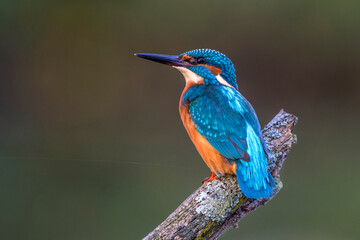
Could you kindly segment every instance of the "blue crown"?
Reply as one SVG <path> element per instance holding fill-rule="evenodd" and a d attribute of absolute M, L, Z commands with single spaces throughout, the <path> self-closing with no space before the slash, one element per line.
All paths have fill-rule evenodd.
<path fill-rule="evenodd" d="M 234 65 L 232 63 L 230 59 L 223 54 L 215 50 L 209 49 L 195 49 L 197 50 L 192 50 L 184 53 L 179 56 L 182 57 L 183 55 L 187 55 L 196 58 L 202 57 L 206 59 L 206 64 L 214 66 L 220 68 L 222 71 L 221 76 L 231 85 L 237 89 L 238 89 L 238 87 L 236 81 L 236 77 Z"/>

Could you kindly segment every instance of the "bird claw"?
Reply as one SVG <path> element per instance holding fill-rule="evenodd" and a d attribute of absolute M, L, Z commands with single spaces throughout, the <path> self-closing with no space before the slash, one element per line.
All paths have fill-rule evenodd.
<path fill-rule="evenodd" d="M 203 185 L 205 182 L 210 182 L 214 180 L 218 180 L 220 179 L 216 177 L 214 172 L 211 172 L 210 176 L 206 178 L 202 181 Z"/>

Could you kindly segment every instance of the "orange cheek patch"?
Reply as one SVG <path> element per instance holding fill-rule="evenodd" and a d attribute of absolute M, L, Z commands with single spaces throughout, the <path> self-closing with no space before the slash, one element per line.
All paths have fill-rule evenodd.
<path fill-rule="evenodd" d="M 221 74 L 222 72 L 221 68 L 215 67 L 210 65 L 204 64 L 200 64 L 198 65 L 203 66 L 207 68 L 211 71 L 211 73 L 215 75 L 215 76 Z"/>
<path fill-rule="evenodd" d="M 206 64 L 199 64 L 196 66 L 201 66 L 205 67 L 211 71 L 211 73 L 215 75 L 215 76 L 221 74 L 222 72 L 221 68 L 216 67 Z M 194 58 L 186 54 L 181 57 L 181 60 L 185 61 L 189 61 L 188 62 Z M 195 66 L 197 65 L 195 64 L 191 64 Z"/>
<path fill-rule="evenodd" d="M 193 58 L 191 57 L 190 56 L 185 54 L 185 55 L 182 56 L 181 60 L 186 61 L 190 60 L 191 59 Z"/>

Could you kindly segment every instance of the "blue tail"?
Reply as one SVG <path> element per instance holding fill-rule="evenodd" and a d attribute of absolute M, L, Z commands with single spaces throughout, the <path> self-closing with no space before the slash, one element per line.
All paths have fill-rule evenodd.
<path fill-rule="evenodd" d="M 255 199 L 262 198 L 266 198 L 270 196 L 273 192 L 273 190 L 276 186 L 273 178 L 268 170 L 268 164 L 265 151 L 263 146 L 261 142 L 261 138 L 254 132 L 253 128 L 248 125 L 247 128 L 247 139 L 248 147 L 247 152 L 250 157 L 250 161 L 248 162 L 240 160 L 235 161 L 237 166 L 236 174 L 239 185 L 241 190 L 246 197 Z"/>
<path fill-rule="evenodd" d="M 253 162 L 246 162 L 239 160 L 241 161 L 236 161 L 237 169 L 236 173 L 239 186 L 244 195 L 248 198 L 258 199 L 259 198 L 268 198 L 273 192 L 273 190 L 276 186 L 273 178 L 267 169 L 267 166 L 265 166 L 265 169 L 256 169 Z"/>

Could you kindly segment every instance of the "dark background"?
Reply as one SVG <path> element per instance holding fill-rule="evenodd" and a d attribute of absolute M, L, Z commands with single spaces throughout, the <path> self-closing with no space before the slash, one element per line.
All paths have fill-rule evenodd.
<path fill-rule="evenodd" d="M 183 77 L 175 69 L 136 58 L 132 53 L 143 52 L 178 54 L 195 48 L 211 48 L 219 50 L 232 59 L 237 69 L 239 89 L 255 108 L 263 126 L 282 108 L 298 116 L 300 121 L 295 129 L 299 142 L 292 150 L 282 171 L 283 189 L 277 197 L 266 206 L 251 214 L 239 223 L 239 228 L 228 231 L 221 239 L 360 239 L 359 120 L 360 60 L 360 2 L 323 0 L 301 1 L 234 1 L 99 1 L 49 1 L 1 0 L 0 5 L 0 207 L 0 238 L 5 240 L 20 239 L 87 239 L 140 239 L 156 226 L 199 186 L 209 172 L 190 141 L 178 116 L 178 100 L 184 86 Z"/>

